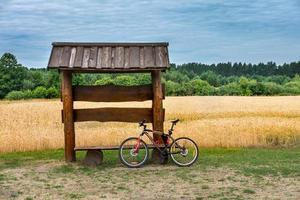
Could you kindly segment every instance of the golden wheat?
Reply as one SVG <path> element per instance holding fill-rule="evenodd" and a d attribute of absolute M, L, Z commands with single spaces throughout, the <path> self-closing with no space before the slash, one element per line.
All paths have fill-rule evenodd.
<path fill-rule="evenodd" d="M 201 146 L 245 147 L 252 146 L 287 145 L 299 144 L 300 132 L 300 96 L 293 97 L 167 97 L 164 102 L 164 106 L 166 110 L 166 116 L 165 129 L 167 130 L 169 126 L 168 120 L 176 118 L 182 119 L 176 128 L 174 134 L 175 137 L 184 136 L 188 136 L 192 138 Z M 0 152 L 4 152 L 34 150 L 59 148 L 63 147 L 64 140 L 63 135 L 63 125 L 61 122 L 61 113 L 62 103 L 58 100 L 33 100 L 29 101 L 0 101 Z M 82 123 L 76 123 L 75 127 L 76 133 L 76 146 L 107 145 L 118 145 L 125 137 L 137 135 L 140 131 L 136 124 L 111 122 L 109 123 L 86 122 Z M 99 107 L 151 107 L 151 102 L 109 103 L 99 103 L 75 102 L 75 108 Z"/>

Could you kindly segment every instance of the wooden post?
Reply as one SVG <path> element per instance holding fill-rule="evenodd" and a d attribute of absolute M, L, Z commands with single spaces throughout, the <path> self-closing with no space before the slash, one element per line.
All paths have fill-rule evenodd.
<path fill-rule="evenodd" d="M 75 132 L 74 128 L 73 109 L 73 105 L 72 84 L 72 72 L 68 71 L 63 71 L 61 72 L 62 76 L 62 83 L 61 87 L 62 91 L 63 109 L 64 130 L 65 144 L 65 160 L 68 162 L 76 161 L 75 150 L 74 152 L 75 144 Z"/>
<path fill-rule="evenodd" d="M 161 80 L 161 72 L 159 71 L 155 71 L 151 72 L 152 79 L 153 97 L 152 103 L 153 115 L 153 130 L 160 131 L 164 132 L 163 131 L 163 96 Z M 159 135 L 155 134 L 153 135 L 154 141 L 157 141 L 162 144 L 163 142 L 162 137 Z"/>

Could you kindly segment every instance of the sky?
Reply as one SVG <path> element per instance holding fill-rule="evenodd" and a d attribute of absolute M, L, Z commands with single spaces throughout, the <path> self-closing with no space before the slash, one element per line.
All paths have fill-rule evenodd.
<path fill-rule="evenodd" d="M 169 48 L 170 62 L 178 64 L 190 62 L 199 62 L 208 64 L 222 62 L 248 62 L 255 63 L 273 61 L 279 64 L 300 60 L 300 0 L 170 0 L 77 0 L 53 0 L 49 1 L 39 0 L 0 0 L 0 56 L 5 52 L 12 52 L 21 64 L 28 67 L 46 67 L 50 54 L 52 42 L 70 41 L 75 42 L 169 42 Z"/>

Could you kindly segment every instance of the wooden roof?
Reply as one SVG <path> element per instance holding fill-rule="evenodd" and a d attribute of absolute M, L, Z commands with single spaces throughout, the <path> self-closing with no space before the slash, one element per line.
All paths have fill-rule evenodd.
<path fill-rule="evenodd" d="M 101 72 L 105 71 L 112 72 L 149 71 L 156 70 L 166 70 L 169 66 L 168 43 L 81 43 L 59 42 L 54 42 L 48 65 L 48 69 L 54 69 L 78 71 L 82 71 Z"/>

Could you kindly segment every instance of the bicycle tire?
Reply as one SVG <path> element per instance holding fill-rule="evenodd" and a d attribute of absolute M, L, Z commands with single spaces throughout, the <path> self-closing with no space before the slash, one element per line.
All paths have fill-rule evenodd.
<path fill-rule="evenodd" d="M 199 156 L 199 149 L 196 143 L 191 139 L 187 137 L 182 137 L 175 139 L 171 145 L 170 148 L 170 156 L 175 164 L 178 166 L 182 167 L 186 167 L 190 166 L 196 162 Z M 174 148 L 174 144 L 175 145 L 177 144 L 179 140 L 187 140 L 191 142 L 194 146 L 196 153 L 192 160 L 190 162 L 186 163 L 182 163 L 176 158 L 174 157 L 175 153 L 172 153 L 172 148 Z M 184 156 L 181 151 L 180 156 L 181 154 L 184 158 Z"/>
<path fill-rule="evenodd" d="M 123 150 L 129 149 L 131 155 L 133 153 L 130 151 L 134 150 L 131 148 L 134 148 L 134 144 L 130 149 L 129 146 L 126 146 L 126 149 L 125 147 L 126 143 L 131 140 L 137 141 L 136 140 L 140 139 L 136 137 L 130 137 L 126 139 L 121 143 L 121 144 L 119 148 L 119 158 L 122 164 L 123 164 L 128 167 L 132 168 L 136 168 L 140 167 L 146 163 L 149 157 L 149 150 L 147 144 L 142 140 L 140 140 L 141 144 L 141 145 L 145 146 L 143 147 L 145 150 L 145 155 L 141 162 L 139 162 L 135 164 L 128 162 L 125 158 L 123 154 Z"/>

